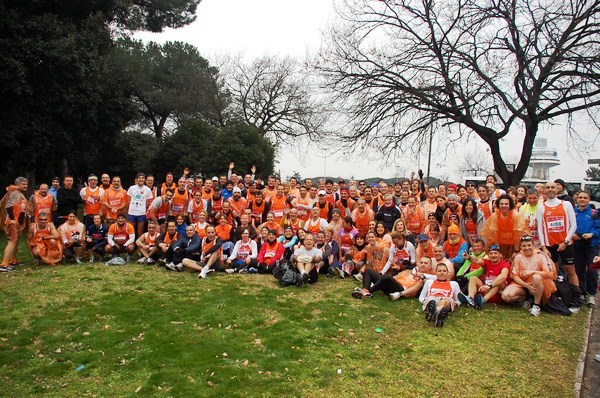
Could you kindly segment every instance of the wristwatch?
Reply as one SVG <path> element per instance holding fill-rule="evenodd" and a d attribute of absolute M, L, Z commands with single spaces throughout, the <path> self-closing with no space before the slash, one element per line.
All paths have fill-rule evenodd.
<path fill-rule="evenodd" d="M 569 245 L 570 241 L 566 239 L 565 238 L 564 243 L 567 245 Z"/>

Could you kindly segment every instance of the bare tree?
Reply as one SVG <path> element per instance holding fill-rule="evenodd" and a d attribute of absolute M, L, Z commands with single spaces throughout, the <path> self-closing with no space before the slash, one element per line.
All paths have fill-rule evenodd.
<path fill-rule="evenodd" d="M 272 56 L 264 56 L 246 64 L 239 58 L 233 62 L 230 79 L 228 84 L 237 113 L 241 113 L 246 122 L 257 127 L 264 136 L 269 136 L 278 141 L 305 136 L 316 137 L 322 132 L 326 119 L 326 112 L 322 105 L 314 94 L 314 84 L 307 70 L 295 59 L 289 57 L 279 58 Z"/>
<path fill-rule="evenodd" d="M 485 176 L 492 173 L 493 168 L 492 161 L 489 151 L 473 150 L 469 150 L 464 153 L 459 161 L 455 162 L 457 166 L 455 171 L 467 176 L 477 176 L 481 175 Z"/>
<path fill-rule="evenodd" d="M 526 173 L 535 138 L 541 125 L 554 122 L 559 118 L 579 112 L 589 117 L 596 135 L 599 127 L 600 81 L 600 0 L 387 0 L 381 1 L 345 0 L 339 12 L 345 22 L 334 28 L 316 66 L 326 78 L 337 105 L 347 112 L 352 129 L 339 136 L 353 147 L 369 144 L 385 150 L 394 149 L 409 142 L 422 141 L 433 128 L 437 135 L 444 130 L 457 139 L 474 133 L 486 143 L 493 158 L 495 172 L 509 185 L 517 183 Z M 523 141 L 515 144 L 521 146 L 521 156 L 514 172 L 509 172 L 499 144 L 511 131 L 523 132 Z"/>

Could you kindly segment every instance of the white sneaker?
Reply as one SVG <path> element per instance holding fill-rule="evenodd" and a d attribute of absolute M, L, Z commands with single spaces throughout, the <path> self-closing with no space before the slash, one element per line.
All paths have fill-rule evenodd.
<path fill-rule="evenodd" d="M 138 259 L 137 263 L 141 264 L 145 264 L 146 262 L 146 258 L 144 257 L 140 257 L 142 258 Z"/>
<path fill-rule="evenodd" d="M 80 265 L 81 264 L 81 260 L 79 256 L 78 255 L 75 259 L 76 264 Z"/>
<path fill-rule="evenodd" d="M 595 306 L 596 304 L 595 296 L 593 295 L 588 295 L 587 297 L 586 304 L 591 307 Z"/>
<path fill-rule="evenodd" d="M 168 269 L 175 271 L 177 270 L 177 269 L 174 263 L 172 262 L 169 263 L 165 265 Z"/>
<path fill-rule="evenodd" d="M 200 270 L 198 277 L 201 279 L 206 279 L 207 277 L 207 272 L 204 272 L 204 268 L 201 272 Z"/>
<path fill-rule="evenodd" d="M 570 307 L 569 310 L 572 314 L 576 314 L 580 312 L 581 308 L 579 307 Z"/>
<path fill-rule="evenodd" d="M 156 261 L 155 260 L 151 258 L 147 258 L 146 261 L 147 264 L 154 264 Z"/>
<path fill-rule="evenodd" d="M 335 268 L 335 271 L 341 279 L 345 279 L 345 275 L 343 270 L 340 268 Z"/>
<path fill-rule="evenodd" d="M 390 299 L 393 301 L 395 301 L 401 298 L 402 296 L 402 292 L 393 292 L 389 294 Z"/>
<path fill-rule="evenodd" d="M 175 268 L 178 272 L 182 272 L 184 268 L 182 263 L 179 263 L 175 265 Z"/>
<path fill-rule="evenodd" d="M 538 317 L 540 315 L 541 311 L 540 307 L 539 306 L 534 304 L 529 311 L 529 314 L 532 316 Z"/>
<path fill-rule="evenodd" d="M 94 261 L 94 255 L 91 255 L 89 261 L 91 263 L 95 262 Z"/>
<path fill-rule="evenodd" d="M 229 268 L 225 269 L 225 272 L 228 274 L 233 274 L 235 271 L 236 270 L 232 268 Z"/>
<path fill-rule="evenodd" d="M 363 275 L 360 273 L 358 273 L 354 275 L 354 277 L 357 281 L 362 282 L 363 278 Z"/>

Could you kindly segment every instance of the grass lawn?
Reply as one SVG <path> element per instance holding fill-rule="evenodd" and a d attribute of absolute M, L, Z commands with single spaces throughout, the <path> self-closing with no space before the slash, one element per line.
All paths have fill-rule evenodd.
<path fill-rule="evenodd" d="M 489 305 L 481 312 L 462 308 L 452 315 L 443 328 L 435 328 L 426 323 L 417 299 L 392 302 L 379 293 L 369 300 L 355 300 L 349 295 L 356 281 L 322 278 L 316 285 L 301 289 L 296 287 L 279 288 L 273 276 L 211 274 L 207 280 L 200 280 L 193 274 L 168 272 L 155 266 L 128 265 L 114 268 L 97 263 L 78 266 L 36 267 L 28 265 L 12 273 L 0 274 L 0 302 L 4 310 L 0 315 L 0 395 L 15 397 L 43 395 L 52 397 L 115 396 L 346 397 L 565 397 L 572 396 L 577 359 L 582 347 L 587 308 L 572 318 L 547 315 L 532 319 L 523 308 Z"/>

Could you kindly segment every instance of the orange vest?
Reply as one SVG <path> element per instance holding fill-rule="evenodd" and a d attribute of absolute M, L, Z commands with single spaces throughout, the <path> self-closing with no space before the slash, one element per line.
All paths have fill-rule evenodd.
<path fill-rule="evenodd" d="M 208 240 L 206 237 L 202 239 L 202 253 L 205 253 L 213 247 L 215 243 L 217 238 L 216 237 L 210 242 L 208 242 Z M 219 251 L 219 258 L 223 257 L 222 256 L 222 248 L 220 248 Z"/>
<path fill-rule="evenodd" d="M 101 206 L 100 199 L 100 189 L 98 186 L 93 192 L 89 187 L 85 187 L 85 193 L 83 198 L 84 202 L 84 215 L 94 215 L 99 214 Z"/>
<path fill-rule="evenodd" d="M 284 215 L 284 211 L 288 206 L 287 207 L 286 197 L 284 196 L 279 197 L 276 195 L 272 197 L 271 196 L 270 202 L 271 201 L 270 211 L 273 212 L 275 217 L 275 221 L 279 222 L 283 217 Z"/>
<path fill-rule="evenodd" d="M 316 224 L 312 224 L 312 219 L 308 219 L 304 226 L 307 231 L 308 232 L 316 236 L 317 232 L 321 232 L 321 226 L 320 219 L 318 219 Z"/>
<path fill-rule="evenodd" d="M 192 206 L 192 210 L 191 217 L 192 223 L 196 223 L 199 219 L 199 215 L 200 211 L 204 210 L 204 203 L 201 199 L 200 204 L 197 204 L 194 200 L 190 202 Z"/>
<path fill-rule="evenodd" d="M 298 207 L 297 209 L 298 213 L 298 217 L 303 221 L 309 220 L 310 216 L 309 211 L 303 208 Z M 300 205 L 307 206 L 308 206 L 311 201 L 310 197 L 307 194 L 304 200 L 300 197 L 296 197 L 296 203 Z"/>
<path fill-rule="evenodd" d="M 207 201 L 213 197 L 213 189 L 211 189 L 207 192 L 204 188 L 201 190 L 202 194 L 202 199 L 207 200 Z"/>
<path fill-rule="evenodd" d="M 37 191 L 34 196 L 35 214 L 34 213 L 36 220 L 42 211 L 43 212 L 47 213 L 49 217 L 49 220 L 52 220 L 52 211 L 53 199 L 52 195 L 48 194 L 43 198 Z"/>
<path fill-rule="evenodd" d="M 490 199 L 485 203 L 478 202 L 477 205 L 478 209 L 481 210 L 484 216 L 484 220 L 490 217 L 493 212 L 493 201 Z"/>
<path fill-rule="evenodd" d="M 370 213 L 368 208 L 365 208 L 365 210 L 362 214 L 358 209 L 356 212 L 356 216 L 355 225 L 361 234 L 366 235 L 368 232 L 368 226 L 371 219 Z"/>
<path fill-rule="evenodd" d="M 457 256 L 459 251 L 462 244 L 466 241 L 461 237 L 458 243 L 455 245 L 450 244 L 448 240 L 446 242 L 445 241 L 443 246 L 446 253 L 446 258 L 451 259 Z"/>
<path fill-rule="evenodd" d="M 173 216 L 176 216 L 184 213 L 186 209 L 188 202 L 189 195 L 187 189 L 182 193 L 176 188 L 171 207 L 171 212 Z"/>
<path fill-rule="evenodd" d="M 568 230 L 567 226 L 568 220 L 566 212 L 563 206 L 563 202 L 561 201 L 556 207 L 550 207 L 545 204 L 543 206 L 543 229 L 546 236 L 547 237 L 546 242 L 549 246 L 557 245 L 565 241 Z"/>
<path fill-rule="evenodd" d="M 124 189 L 115 190 L 111 187 L 104 192 L 105 201 L 108 203 L 109 207 L 107 210 L 107 218 L 112 219 L 117 219 L 117 213 L 110 210 L 113 208 L 117 208 L 122 206 L 126 204 L 128 199 L 128 195 Z M 123 207 L 120 211 L 126 211 Z"/>
<path fill-rule="evenodd" d="M 175 232 L 172 237 L 171 235 L 170 237 L 169 233 L 166 233 L 166 234 L 163 241 L 165 244 L 169 245 L 173 242 L 178 240 L 179 237 L 177 232 Z"/>
<path fill-rule="evenodd" d="M 157 231 L 154 235 L 150 235 L 150 234 L 148 231 L 145 235 L 145 243 L 151 247 L 157 246 L 156 245 L 156 239 L 158 238 L 159 234 Z"/>
<path fill-rule="evenodd" d="M 200 238 L 204 238 L 207 236 L 206 233 L 206 228 L 210 225 L 207 223 L 205 221 L 203 225 L 200 225 L 200 223 L 195 223 L 195 230 Z"/>
<path fill-rule="evenodd" d="M 422 233 L 425 221 L 423 217 L 423 210 L 421 207 L 417 206 L 412 214 L 406 218 L 406 227 L 409 231 L 415 235 Z M 408 214 L 408 209 L 407 212 Z"/>
<path fill-rule="evenodd" d="M 448 298 L 452 298 L 453 294 L 453 290 L 450 281 L 438 281 L 436 280 L 431 284 L 429 292 L 429 296 L 433 297 Z"/>
<path fill-rule="evenodd" d="M 162 202 L 161 206 L 157 209 L 155 209 L 155 215 L 157 220 L 165 219 L 168 213 L 170 204 L 169 202 L 165 200 L 164 195 L 162 198 L 161 196 Z M 146 216 L 151 219 L 151 211 L 153 208 L 151 205 L 146 212 Z"/>
<path fill-rule="evenodd" d="M 242 215 L 245 208 L 247 208 L 248 203 L 246 198 L 241 197 L 239 201 L 235 201 L 232 196 L 231 198 L 227 199 L 230 204 L 232 209 L 233 209 L 238 213 L 238 217 Z"/>
<path fill-rule="evenodd" d="M 220 224 L 215 227 L 216 236 L 217 235 L 223 241 L 230 241 L 231 239 L 231 234 L 232 226 L 229 224 L 222 225 Z"/>
<path fill-rule="evenodd" d="M 263 222 L 262 217 L 265 209 L 266 203 L 264 199 L 259 206 L 256 204 L 256 200 L 252 200 L 250 207 L 252 216 L 256 223 L 256 225 L 257 225 Z"/>

